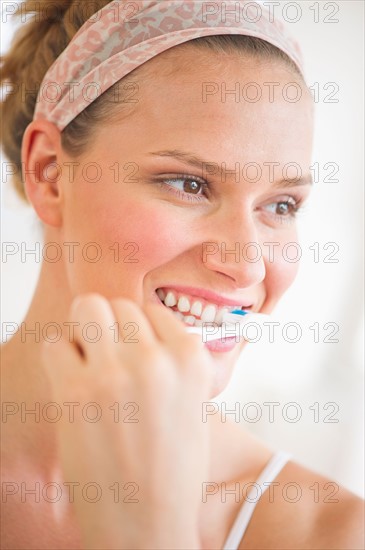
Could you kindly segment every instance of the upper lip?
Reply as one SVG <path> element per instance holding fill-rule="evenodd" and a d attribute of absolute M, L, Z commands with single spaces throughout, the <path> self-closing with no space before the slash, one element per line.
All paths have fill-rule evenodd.
<path fill-rule="evenodd" d="M 235 298 L 230 298 L 226 296 L 220 295 L 210 290 L 206 289 L 186 286 L 175 285 L 165 285 L 158 288 L 175 290 L 180 293 L 203 298 L 208 301 L 222 306 L 239 306 L 244 308 L 248 308 L 252 306 L 253 302 L 239 297 Z"/>

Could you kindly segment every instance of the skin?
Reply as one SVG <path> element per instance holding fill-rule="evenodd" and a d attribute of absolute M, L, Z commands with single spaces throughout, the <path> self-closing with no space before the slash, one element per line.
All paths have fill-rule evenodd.
<path fill-rule="evenodd" d="M 177 48 L 152 60 L 154 80 L 140 80 L 138 104 L 131 115 L 121 120 L 115 117 L 96 131 L 72 181 L 65 170 L 60 178 L 53 178 L 52 163 L 63 164 L 74 160 L 62 149 L 59 130 L 46 120 L 31 123 L 23 140 L 22 158 L 29 170 L 38 167 L 38 178 L 28 172 L 25 192 L 44 226 L 45 242 L 58 243 L 64 253 L 59 263 L 44 262 L 35 294 L 26 317 L 26 325 L 51 322 L 97 322 L 103 329 L 103 338 L 95 344 L 85 342 L 78 328 L 73 343 L 65 335 L 57 344 L 45 345 L 16 334 L 3 348 L 3 400 L 31 403 L 98 402 L 104 412 L 115 402 L 138 402 L 141 412 L 139 424 L 117 423 L 106 413 L 98 423 L 66 422 L 64 414 L 60 422 L 21 423 L 17 414 L 10 417 L 2 433 L 8 444 L 3 452 L 3 478 L 19 482 L 78 480 L 82 485 L 96 479 L 104 489 L 119 479 L 136 481 L 143 490 L 140 505 L 114 504 L 111 495 L 91 508 L 77 495 L 74 508 L 62 501 L 56 504 L 12 501 L 4 507 L 5 526 L 4 548 L 36 548 L 221 548 L 241 503 L 229 501 L 224 505 L 218 495 L 202 505 L 200 485 L 206 480 L 230 484 L 254 481 L 271 456 L 273 451 L 235 424 L 212 417 L 206 424 L 201 422 L 201 403 L 220 394 L 228 383 L 243 343 L 228 353 L 209 352 L 195 335 L 187 335 L 180 321 L 156 301 L 156 288 L 183 285 L 206 288 L 237 300 L 237 304 L 250 301 L 253 311 L 270 312 L 295 278 L 298 264 L 285 261 L 281 252 L 286 243 L 298 240 L 295 219 L 278 215 L 272 205 L 293 198 L 304 201 L 309 195 L 310 185 L 275 187 L 263 165 L 268 159 L 284 165 L 296 161 L 305 176 L 311 163 L 314 107 L 309 93 L 303 89 L 302 100 L 292 104 L 278 95 L 272 104 L 267 95 L 257 103 L 222 101 L 219 93 L 202 102 L 201 91 L 203 82 L 227 82 L 227 89 L 233 89 L 239 73 L 242 82 L 302 82 L 282 65 L 228 56 L 220 67 L 216 58 Z M 336 505 L 315 504 L 310 490 L 293 506 L 278 496 L 273 507 L 266 497 L 260 500 L 240 548 L 361 548 L 360 518 L 362 501 L 341 487 Z M 202 172 L 178 160 L 149 156 L 150 151 L 180 149 L 228 167 L 255 162 L 264 168 L 260 182 L 213 177 L 211 195 L 198 201 L 184 200 L 169 187 L 150 182 L 153 177 L 168 179 L 179 173 L 201 176 Z M 262 246 L 263 257 L 254 263 L 214 254 L 203 261 L 202 242 L 225 243 L 229 251 L 238 243 L 256 242 Z M 328 480 L 290 461 L 275 480 L 284 483 L 294 480 L 304 487 Z M 97 263 L 86 262 L 77 250 L 74 263 L 69 261 L 64 242 L 99 243 L 103 259 Z M 115 343 L 108 328 L 116 321 L 123 325 L 126 321 L 138 324 L 138 344 Z M 113 181 L 111 166 L 118 162 L 122 168 L 128 161 L 138 165 L 137 182 Z M 116 262 L 109 247 L 119 242 L 123 259 L 132 249 L 123 250 L 124 243 L 138 243 L 138 263 Z M 84 180 L 81 167 L 91 161 L 99 164 L 102 176 L 96 184 Z M 165 75 L 161 69 L 172 60 L 182 68 L 174 75 Z M 267 242 L 279 242 L 273 261 L 269 261 Z M 21 531 L 17 529 L 19 512 L 25 519 Z"/>

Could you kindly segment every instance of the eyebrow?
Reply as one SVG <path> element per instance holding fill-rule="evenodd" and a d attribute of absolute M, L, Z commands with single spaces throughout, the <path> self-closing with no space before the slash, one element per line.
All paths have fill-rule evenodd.
<path fill-rule="evenodd" d="M 163 150 L 149 153 L 149 155 L 159 157 L 166 157 L 174 159 L 199 169 L 202 170 L 204 165 L 212 165 L 217 166 L 217 162 L 205 160 L 189 152 L 175 149 L 173 150 Z M 282 188 L 289 187 L 307 185 L 313 185 L 312 173 L 309 173 L 304 176 L 296 178 L 284 178 L 275 182 L 274 187 Z M 218 165 L 217 171 L 220 176 L 225 171 L 233 174 L 234 170 L 224 169 Z"/>

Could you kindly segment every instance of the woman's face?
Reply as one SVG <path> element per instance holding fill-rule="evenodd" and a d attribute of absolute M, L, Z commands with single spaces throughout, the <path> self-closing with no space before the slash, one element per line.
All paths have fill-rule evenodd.
<path fill-rule="evenodd" d="M 177 48 L 152 60 L 156 68 L 152 80 L 136 80 L 136 91 L 131 90 L 130 98 L 138 100 L 131 115 L 121 120 L 113 120 L 96 131 L 86 154 L 79 158 L 73 181 L 64 171 L 62 178 L 63 190 L 61 241 L 81 243 L 75 249 L 75 262 L 67 262 L 67 275 L 72 295 L 96 290 L 108 298 L 126 297 L 141 305 L 158 301 L 157 289 L 162 297 L 171 291 L 170 298 L 188 297 L 191 306 L 196 300 L 207 306 L 240 305 L 255 311 L 270 312 L 296 276 L 298 263 L 291 261 L 296 249 L 288 245 L 297 241 L 295 209 L 308 197 L 312 139 L 312 99 L 301 80 L 282 64 L 230 57 L 220 65 L 214 55 L 207 62 L 207 55 L 193 49 L 178 52 Z M 242 347 L 242 343 L 227 351 L 210 350 L 215 366 L 212 385 L 212 397 L 220 393 L 228 383 L 234 363 Z M 186 62 L 169 76 L 158 69 L 171 55 L 177 64 L 181 54 Z M 292 101 L 301 88 L 302 97 L 297 102 Z M 97 248 L 102 257 L 93 263 Z M 62 162 L 75 162 L 65 154 Z M 261 100 L 252 101 L 261 90 Z M 206 295 L 207 290 L 219 296 Z M 200 158 L 209 164 L 199 164 Z"/>

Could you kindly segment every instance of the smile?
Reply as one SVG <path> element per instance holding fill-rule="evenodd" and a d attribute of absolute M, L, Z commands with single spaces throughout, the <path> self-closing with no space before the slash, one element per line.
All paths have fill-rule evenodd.
<path fill-rule="evenodd" d="M 235 309 L 249 309 L 252 305 L 230 304 L 218 303 L 201 297 L 192 295 L 185 292 L 180 292 L 175 289 L 169 288 L 159 288 L 156 292 L 159 298 L 164 305 L 172 310 L 175 316 L 189 326 L 202 326 L 203 323 L 212 323 L 212 322 L 222 325 L 223 315 L 227 312 L 233 311 Z"/>

